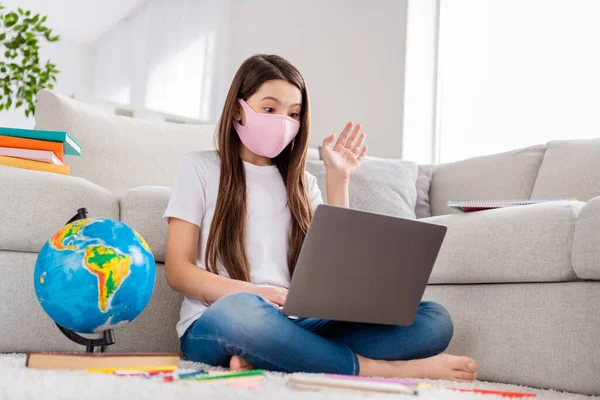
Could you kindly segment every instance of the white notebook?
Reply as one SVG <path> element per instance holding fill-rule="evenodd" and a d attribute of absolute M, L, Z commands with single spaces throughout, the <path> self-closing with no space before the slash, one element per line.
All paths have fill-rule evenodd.
<path fill-rule="evenodd" d="M 503 200 L 485 200 L 463 201 L 448 201 L 448 207 L 454 209 L 465 212 L 481 211 L 484 210 L 517 206 L 528 205 L 543 203 L 561 201 L 575 201 L 578 199 L 572 198 L 541 198 L 537 199 L 525 199 Z"/>
<path fill-rule="evenodd" d="M 51 163 L 57 165 L 63 165 L 59 158 L 52 151 L 40 150 L 25 149 L 5 147 L 0 147 L 0 156 L 3 156 L 19 158 L 42 162 Z"/>
<path fill-rule="evenodd" d="M 417 392 L 414 387 L 410 387 L 392 380 L 378 379 L 359 377 L 336 377 L 329 375 L 309 375 L 298 374 L 290 376 L 289 385 L 297 389 L 314 390 L 338 390 L 353 391 L 389 393 L 415 395 Z"/>

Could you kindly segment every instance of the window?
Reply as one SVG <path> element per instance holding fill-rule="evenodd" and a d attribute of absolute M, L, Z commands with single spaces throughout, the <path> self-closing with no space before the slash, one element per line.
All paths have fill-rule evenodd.
<path fill-rule="evenodd" d="M 431 161 L 449 162 L 470 157 L 505 151 L 555 140 L 600 137 L 600 120 L 597 116 L 600 109 L 600 54 L 598 50 L 600 1 L 592 0 L 440 0 L 435 2 L 439 8 L 438 63 L 437 76 L 431 74 L 430 79 L 435 82 L 436 100 L 423 105 L 434 110 L 437 122 L 428 132 L 434 139 Z M 411 154 L 405 152 L 405 158 L 411 158 Z M 405 132 L 410 140 L 411 132 Z"/>

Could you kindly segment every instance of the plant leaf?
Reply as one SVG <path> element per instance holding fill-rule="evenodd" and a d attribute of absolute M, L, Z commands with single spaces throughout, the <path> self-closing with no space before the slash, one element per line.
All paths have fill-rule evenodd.
<path fill-rule="evenodd" d="M 57 79 L 56 75 L 59 71 L 56 65 L 47 60 L 40 60 L 39 54 L 42 35 L 49 42 L 59 41 L 60 35 L 53 34 L 53 30 L 43 25 L 48 17 L 18 8 L 16 12 L 0 13 L 0 48 L 6 60 L 0 61 L 0 94 L 0 110 L 8 110 L 12 107 L 16 108 L 23 107 L 25 116 L 29 117 L 35 114 L 36 92 L 46 88 L 53 88 Z M 0 10 L 4 9 L 0 4 Z"/>
<path fill-rule="evenodd" d="M 8 28 L 13 26 L 18 22 L 18 18 L 19 18 L 17 14 L 13 12 L 6 14 L 4 17 L 5 26 Z"/>

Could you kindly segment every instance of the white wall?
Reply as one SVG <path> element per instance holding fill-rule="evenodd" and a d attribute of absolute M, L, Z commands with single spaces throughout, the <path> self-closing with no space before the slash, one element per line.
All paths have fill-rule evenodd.
<path fill-rule="evenodd" d="M 244 59 L 256 53 L 273 53 L 283 56 L 293 63 L 305 77 L 310 92 L 312 107 L 312 134 L 311 145 L 315 146 L 332 133 L 339 133 L 348 120 L 362 123 L 368 136 L 369 155 L 400 158 L 402 154 L 402 128 L 405 54 L 406 0 L 302 0 L 235 0 L 231 5 L 231 38 L 229 82 Z"/>
<path fill-rule="evenodd" d="M 178 115 L 205 122 L 214 122 L 218 119 L 229 85 L 225 80 L 229 50 L 230 0 L 148 0 L 132 14 L 121 21 L 97 40 L 94 45 L 94 55 L 95 73 L 93 79 L 93 90 L 96 97 L 129 105 Z"/>
<path fill-rule="evenodd" d="M 42 63 L 49 58 L 56 65 L 60 72 L 57 76 L 56 90 L 67 95 L 87 93 L 91 92 L 91 87 L 93 72 L 93 54 L 92 47 L 89 45 L 61 40 L 53 43 L 42 43 L 40 46 L 40 59 Z M 35 122 L 33 117 L 26 118 L 24 114 L 25 107 L 23 106 L 17 110 L 12 109 L 8 112 L 4 111 L 0 112 L 0 126 L 14 127 L 19 128 L 33 128 Z"/>

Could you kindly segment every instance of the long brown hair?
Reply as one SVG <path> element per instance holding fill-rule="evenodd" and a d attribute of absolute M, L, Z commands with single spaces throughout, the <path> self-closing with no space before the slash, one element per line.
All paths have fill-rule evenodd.
<path fill-rule="evenodd" d="M 277 79 L 284 80 L 296 86 L 302 93 L 302 105 L 300 115 L 300 128 L 297 136 L 273 161 L 278 169 L 286 187 L 288 207 L 291 215 L 291 236 L 289 240 L 288 265 L 291 277 L 294 270 L 302 244 L 312 217 L 312 209 L 304 173 L 310 128 L 310 110 L 308 93 L 304 79 L 298 70 L 286 60 L 276 55 L 255 55 L 246 60 L 236 73 L 227 96 L 216 134 L 217 150 L 220 160 L 220 181 L 215 211 L 208 237 L 206 252 L 207 270 L 219 275 L 218 262 L 225 268 L 230 278 L 250 282 L 250 268 L 245 249 L 245 239 L 247 208 L 245 170 L 240 154 L 241 142 L 232 124 L 239 98 L 246 100 L 255 93 L 264 82 Z"/>

